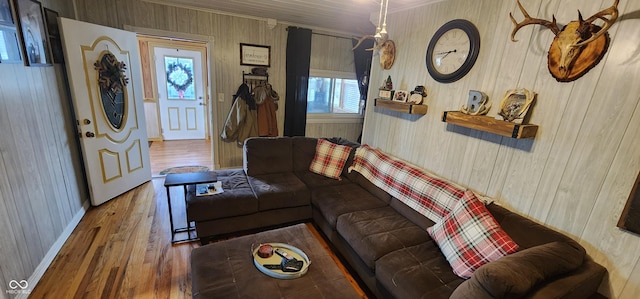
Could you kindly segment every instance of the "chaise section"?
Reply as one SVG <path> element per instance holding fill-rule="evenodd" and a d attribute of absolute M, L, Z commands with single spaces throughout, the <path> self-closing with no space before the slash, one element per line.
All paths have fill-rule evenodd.
<path fill-rule="evenodd" d="M 448 298 L 451 294 L 464 280 L 454 274 L 451 267 L 435 242 L 431 240 L 418 245 L 401 249 L 390 253 L 380 258 L 376 263 L 376 277 L 379 284 L 395 298 L 427 298 L 431 299 Z"/>
<path fill-rule="evenodd" d="M 371 270 L 374 270 L 376 260 L 385 255 L 393 251 L 426 242 L 430 239 L 426 231 L 425 231 L 395 211 L 392 207 L 387 206 L 380 208 L 367 210 L 363 210 L 344 214 L 338 217 L 337 226 L 337 232 L 351 247 Z"/>
<path fill-rule="evenodd" d="M 216 171 L 218 180 L 222 182 L 223 193 L 207 196 L 195 196 L 195 186 L 191 185 L 188 187 L 187 208 L 189 221 L 205 221 L 214 218 L 223 218 L 242 215 L 252 214 L 258 212 L 258 201 L 242 169 L 236 169 L 234 170 L 228 170 Z"/>

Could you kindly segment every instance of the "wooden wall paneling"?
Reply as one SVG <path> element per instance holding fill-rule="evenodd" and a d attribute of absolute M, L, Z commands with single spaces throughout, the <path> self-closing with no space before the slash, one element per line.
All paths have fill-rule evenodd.
<path fill-rule="evenodd" d="M 57 162 L 58 150 L 54 137 L 56 128 L 52 127 L 50 118 L 52 110 L 48 105 L 52 100 L 50 95 L 58 93 L 51 89 L 49 83 L 49 79 L 55 79 L 53 67 L 46 67 L 34 72 L 34 80 L 39 80 L 43 82 L 40 88 L 36 89 L 36 96 L 32 98 L 32 113 L 33 117 L 32 124 L 38 124 L 31 137 L 38 146 L 34 147 L 35 161 L 39 167 L 38 176 L 39 184 L 42 186 L 43 192 L 37 200 L 42 201 L 48 208 L 48 215 L 50 215 L 51 225 L 49 229 L 51 233 L 47 235 L 52 243 L 46 242 L 43 244 L 53 244 L 55 241 L 55 236 L 62 232 L 67 223 L 72 217 L 66 218 L 64 209 L 61 202 L 57 200 L 48 200 L 48 198 L 63 198 L 64 189 L 64 183 L 60 167 L 54 164 Z"/>
<path fill-rule="evenodd" d="M 46 111 L 48 118 L 48 124 L 53 131 L 50 136 L 53 140 L 52 146 L 55 147 L 55 152 L 51 152 L 52 168 L 57 180 L 55 184 L 58 189 L 59 187 L 57 201 L 61 214 L 60 218 L 64 218 L 61 228 L 64 229 L 69 221 L 71 221 L 81 206 L 80 197 L 78 193 L 72 190 L 78 190 L 78 185 L 70 184 L 70 178 L 75 177 L 73 172 L 67 173 L 67 165 L 73 166 L 71 159 L 71 152 L 66 148 L 76 145 L 75 130 L 66 130 L 70 125 L 73 126 L 73 118 L 65 116 L 71 113 L 65 110 L 61 107 L 69 107 L 64 105 L 65 100 L 69 100 L 66 93 L 60 87 L 57 77 L 61 76 L 65 73 L 60 72 L 62 65 L 59 65 L 47 70 L 47 82 L 48 88 L 46 104 Z M 68 141 L 68 134 L 73 138 L 70 145 Z M 77 200 L 77 204 L 73 206 L 70 201 Z"/>
<path fill-rule="evenodd" d="M 611 298 L 637 298 L 640 294 L 638 290 L 638 265 L 640 257 L 640 235 L 617 228 L 616 225 L 635 181 L 640 164 L 640 153 L 636 150 L 640 145 L 640 133 L 637 129 L 640 125 L 640 103 L 636 95 L 636 105 L 633 116 L 626 128 L 620 145 L 617 149 L 614 160 L 609 169 L 587 222 L 580 234 L 581 244 L 588 249 L 593 259 L 600 263 L 608 269 L 611 292 L 615 295 Z M 631 52 L 623 57 L 628 58 Z M 636 296 L 626 296 L 634 293 Z"/>
<path fill-rule="evenodd" d="M 17 77 L 21 75 L 24 71 L 23 67 L 18 65 L 0 65 L 0 71 L 4 80 L 0 80 L 0 91 L 2 91 L 2 101 L 0 101 L 0 122 L 2 129 L 0 133 L 2 152 L 1 152 L 4 165 L 4 170 L 10 191 L 10 195 L 3 198 L 6 205 L 10 223 L 15 223 L 17 227 L 21 228 L 21 231 L 16 232 L 16 236 L 22 237 L 18 241 L 17 246 L 23 250 L 19 256 L 25 269 L 35 269 L 36 263 L 31 257 L 40 255 L 38 243 L 26 240 L 25 232 L 33 233 L 37 231 L 34 219 L 25 197 L 27 185 L 21 173 L 21 165 L 16 154 L 19 150 L 14 139 L 14 134 L 19 133 L 12 128 L 16 125 L 11 116 L 15 114 L 16 99 L 20 99 L 20 91 Z M 27 246 L 32 242 L 32 246 Z"/>
<path fill-rule="evenodd" d="M 637 102 L 637 95 L 640 91 L 640 87 L 635 84 L 635 78 L 640 75 L 640 69 L 635 65 L 626 65 L 613 62 L 603 69 L 602 77 L 608 79 L 599 81 L 593 96 L 597 100 L 592 101 L 586 114 L 579 133 L 574 150 L 560 184 L 560 188 L 548 217 L 547 221 L 561 226 L 575 232 L 585 225 L 586 220 L 583 215 L 588 213 L 593 204 L 612 161 Z M 627 47 L 620 43 L 615 43 L 615 38 L 607 56 L 612 58 L 621 56 L 628 51 Z M 557 208 L 570 210 L 569 212 L 576 213 L 575 217 L 569 217 L 558 215 Z M 620 94 L 618 90 L 625 90 L 625 94 Z M 586 180 L 591 183 L 585 185 Z"/>
<path fill-rule="evenodd" d="M 31 237 L 38 240 L 33 246 L 40 246 L 39 251 L 44 255 L 48 249 L 48 244 L 53 244 L 55 235 L 52 229 L 52 221 L 51 216 L 48 211 L 48 205 L 45 199 L 45 183 L 40 175 L 42 166 L 46 168 L 46 164 L 42 164 L 41 156 L 38 152 L 41 142 L 38 137 L 42 133 L 37 129 L 38 117 L 34 113 L 34 105 L 33 101 L 39 98 L 38 90 L 42 88 L 43 81 L 41 77 L 34 77 L 35 74 L 40 75 L 41 68 L 27 68 L 25 83 L 21 83 L 25 91 L 21 94 L 28 94 L 28 97 L 23 97 L 17 98 L 21 101 L 13 107 L 15 114 L 14 123 L 19 125 L 14 128 L 14 139 L 19 149 L 18 158 L 21 164 L 21 170 L 26 186 L 26 193 L 24 193 L 22 198 L 27 200 L 39 231 Z M 27 85 L 26 82 L 35 82 L 40 82 L 37 84 Z"/>
<path fill-rule="evenodd" d="M 636 262 L 634 269 L 630 276 L 630 278 L 625 285 L 622 291 L 618 297 L 621 298 L 636 298 L 640 297 L 640 262 Z"/>
<path fill-rule="evenodd" d="M 151 28 L 155 28 L 155 8 L 157 5 L 141 1 L 137 1 L 125 0 L 130 2 L 135 3 L 134 8 L 134 14 L 131 19 L 125 19 L 127 20 L 122 22 L 125 24 L 130 24 L 138 27 Z M 77 1 L 80 2 L 89 2 L 90 0 L 84 1 Z M 117 13 L 123 13 L 120 9 Z M 93 23 L 98 23 L 93 20 L 90 21 Z"/>

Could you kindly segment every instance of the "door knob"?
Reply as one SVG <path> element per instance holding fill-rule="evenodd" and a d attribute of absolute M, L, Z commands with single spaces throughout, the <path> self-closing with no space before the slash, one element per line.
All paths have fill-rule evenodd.
<path fill-rule="evenodd" d="M 84 119 L 83 122 L 86 126 L 87 125 L 91 124 L 91 121 L 88 119 Z"/>
<path fill-rule="evenodd" d="M 85 136 L 89 138 L 91 138 L 95 137 L 95 134 L 92 132 L 86 132 Z"/>

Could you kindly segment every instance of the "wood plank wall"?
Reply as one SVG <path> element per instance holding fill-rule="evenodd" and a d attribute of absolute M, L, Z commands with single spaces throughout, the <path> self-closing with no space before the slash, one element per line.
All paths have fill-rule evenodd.
<path fill-rule="evenodd" d="M 245 43 L 271 46 L 271 62 L 269 81 L 281 97 L 277 114 L 279 131 L 282 136 L 284 121 L 284 104 L 286 84 L 285 67 L 287 25 L 279 24 L 273 29 L 268 28 L 266 20 L 260 20 L 217 14 L 209 11 L 197 10 L 186 7 L 169 6 L 136 0 L 103 1 L 99 0 L 76 0 L 79 20 L 122 29 L 125 25 L 152 29 L 214 37 L 214 43 L 211 53 L 214 63 L 212 75 L 211 97 L 213 105 L 213 120 L 221 131 L 233 101 L 233 95 L 242 81 L 242 71 L 250 72 L 252 66 L 240 66 L 239 43 Z M 329 70 L 335 70 L 327 67 L 339 66 L 341 72 L 350 67 L 354 71 L 350 40 L 313 35 L 313 39 L 319 58 L 312 59 L 318 67 Z M 242 165 L 242 152 L 235 142 L 228 143 L 220 141 L 214 155 L 218 155 L 221 168 L 238 167 Z M 316 138 L 320 134 L 331 134 L 331 136 L 359 136 L 362 125 L 348 125 L 334 129 L 335 125 L 329 124 L 309 124 L 306 129 Z M 212 138 L 219 138 L 220 132 L 212 132 Z M 217 101 L 220 93 L 223 97 L 223 102 Z"/>
<path fill-rule="evenodd" d="M 81 210 L 83 205 L 88 199 L 88 193 L 82 169 L 79 145 L 75 136 L 75 127 L 72 121 L 72 108 L 66 87 L 63 66 L 26 67 L 21 64 L 0 64 L 0 140 L 0 229 L 0 298 L 14 297 L 5 293 L 11 280 L 26 280 L 32 285 L 31 277 L 59 237 Z M 67 1 L 42 1 L 43 6 L 55 10 L 62 16 L 72 16 L 73 9 Z"/>
<path fill-rule="evenodd" d="M 371 86 L 391 75 L 395 88 L 408 89 L 421 84 L 427 87 L 429 112 L 421 118 L 374 108 L 370 100 L 365 118 L 363 141 L 494 198 L 503 205 L 566 233 L 580 241 L 594 259 L 608 269 L 609 274 L 600 289 L 601 293 L 612 298 L 640 298 L 640 236 L 618 229 L 616 225 L 640 167 L 640 114 L 639 103 L 640 51 L 638 40 L 640 36 L 640 21 L 637 16 L 640 0 L 619 1 L 620 19 L 609 31 L 612 43 L 604 60 L 582 78 L 570 83 L 558 83 L 547 71 L 547 52 L 553 36 L 549 29 L 529 25 L 517 33 L 518 42 L 511 42 L 509 38 L 513 26 L 509 18 L 509 11 L 522 20 L 515 1 L 481 0 L 449 0 L 388 16 L 388 30 L 398 49 L 395 64 L 390 71 L 382 71 L 374 58 Z M 486 92 L 494 106 L 488 115 L 496 115 L 499 102 L 507 90 L 518 87 L 538 92 L 538 101 L 532 112 L 531 123 L 541 126 L 534 140 L 517 140 L 448 125 L 441 122 L 442 111 L 457 110 L 467 101 L 469 89 Z M 468 19 L 478 27 L 482 40 L 478 61 L 468 75 L 455 83 L 441 84 L 430 78 L 425 66 L 426 47 L 433 34 L 443 23 L 456 18 Z M 560 25 L 575 19 L 579 8 L 585 17 L 611 5 L 613 0 L 586 1 L 578 0 L 520 0 L 531 16 L 551 20 L 554 13 Z M 375 97 L 375 88 L 369 91 L 369 99 Z"/>

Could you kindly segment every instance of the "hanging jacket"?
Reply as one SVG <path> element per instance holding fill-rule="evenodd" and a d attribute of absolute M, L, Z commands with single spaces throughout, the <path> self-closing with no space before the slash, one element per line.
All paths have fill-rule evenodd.
<path fill-rule="evenodd" d="M 250 137 L 258 136 L 257 117 L 257 110 L 251 108 L 247 102 L 255 104 L 252 98 L 247 85 L 243 83 L 239 88 L 225 123 L 221 136 L 224 141 L 230 142 L 237 141 L 238 146 L 242 146 L 245 140 Z"/>
<path fill-rule="evenodd" d="M 278 131 L 276 111 L 277 109 L 277 102 L 279 99 L 278 93 L 273 90 L 270 84 L 259 86 L 254 89 L 255 101 L 258 104 L 257 109 L 258 132 L 259 136 L 277 137 L 279 135 Z"/>

